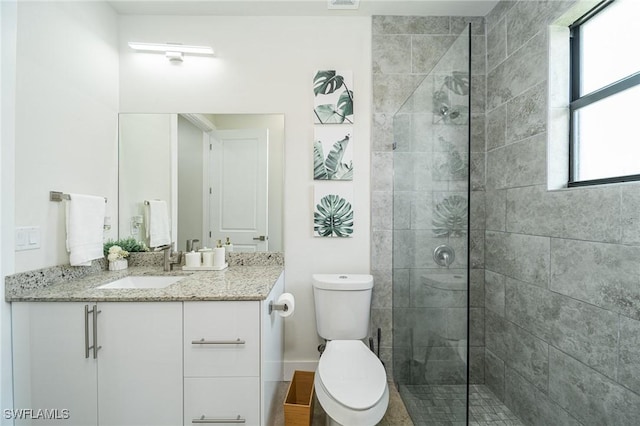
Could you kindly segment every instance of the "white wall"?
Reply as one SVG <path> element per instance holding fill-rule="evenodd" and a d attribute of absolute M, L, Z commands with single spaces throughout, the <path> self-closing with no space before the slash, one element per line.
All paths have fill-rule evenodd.
<path fill-rule="evenodd" d="M 41 226 L 41 249 L 15 252 L 15 271 L 19 272 L 68 263 L 69 259 L 65 246 L 64 204 L 49 201 L 49 190 L 98 195 L 108 197 L 107 214 L 115 220 L 117 213 L 117 142 L 118 78 L 117 15 L 105 2 L 19 2 L 17 17 L 16 101 L 15 116 L 15 222 L 12 226 Z M 117 236 L 115 225 L 111 232 Z"/>
<path fill-rule="evenodd" d="M 116 149 L 118 89 L 117 14 L 105 3 L 50 3 L 1 1 L 1 87 L 2 96 L 1 123 L 2 147 L 0 153 L 1 174 L 0 229 L 1 250 L 0 273 L 3 284 L 5 275 L 69 262 L 64 243 L 63 217 L 60 209 L 62 205 L 48 202 L 48 191 L 53 190 L 94 193 L 110 197 L 109 214 L 116 215 L 117 185 Z M 10 306 L 3 300 L 0 304 L 0 407 L 9 409 L 12 405 Z M 27 252 L 14 252 L 14 234 L 15 226 L 40 225 L 43 248 Z M 2 416 L 2 424 L 13 423 Z"/>
<path fill-rule="evenodd" d="M 120 112 L 273 113 L 285 113 L 285 178 L 284 233 L 286 290 L 293 293 L 297 300 L 295 315 L 285 321 L 285 360 L 292 366 L 312 366 L 318 359 L 311 279 L 311 274 L 317 272 L 331 273 L 342 272 L 368 273 L 370 269 L 369 242 L 370 220 L 369 170 L 371 99 L 371 20 L 365 17 L 251 17 L 121 16 L 120 24 Z M 312 237 L 313 211 L 312 147 L 313 139 L 312 110 L 313 101 L 312 82 L 313 72 L 319 69 L 353 70 L 355 101 L 354 150 L 355 236 L 350 239 L 321 239 Z M 179 42 L 185 44 L 212 45 L 216 51 L 216 58 L 187 57 L 181 65 L 170 64 L 161 54 L 134 53 L 127 46 L 128 41 L 157 42 Z"/>
<path fill-rule="evenodd" d="M 0 5 L 0 116 L 0 227 L 0 294 L 4 295 L 4 276 L 12 273 L 14 266 L 13 246 L 14 242 L 13 233 L 14 211 L 14 150 L 15 144 L 14 137 L 15 127 L 14 123 L 15 111 L 15 71 L 17 7 L 14 1 L 2 1 Z M 2 299 L 0 303 L 0 408 L 8 408 L 13 406 L 12 389 L 11 313 L 11 305 Z M 5 425 L 11 425 L 13 420 L 5 419 L 3 415 L 0 424 Z"/>

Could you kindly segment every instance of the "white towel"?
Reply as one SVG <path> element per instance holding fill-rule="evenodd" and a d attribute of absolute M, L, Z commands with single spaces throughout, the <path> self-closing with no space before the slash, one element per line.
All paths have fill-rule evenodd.
<path fill-rule="evenodd" d="M 148 208 L 146 211 L 146 222 L 147 236 L 149 239 L 149 246 L 153 248 L 163 245 L 171 244 L 169 221 L 167 205 L 165 201 L 161 200 L 148 200 Z"/>
<path fill-rule="evenodd" d="M 93 259 L 98 259 L 103 257 L 103 241 L 104 219 L 106 210 L 104 197 L 76 194 L 70 194 L 70 200 L 66 202 L 66 218 L 67 238 L 66 242 L 67 250 L 70 254 L 70 265 L 75 266 L 90 266 Z"/>

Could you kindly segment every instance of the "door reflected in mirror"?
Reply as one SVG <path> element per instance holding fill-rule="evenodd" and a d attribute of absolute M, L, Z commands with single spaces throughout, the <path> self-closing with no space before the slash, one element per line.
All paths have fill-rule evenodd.
<path fill-rule="evenodd" d="M 128 113 L 119 115 L 119 238 L 131 237 L 149 243 L 147 200 L 164 200 L 167 206 L 171 237 L 179 250 L 185 250 L 187 240 L 199 239 L 196 248 L 213 247 L 220 241 L 224 244 L 228 238 L 236 251 L 283 251 L 283 225 L 282 221 L 283 189 L 284 114 L 148 114 Z"/>

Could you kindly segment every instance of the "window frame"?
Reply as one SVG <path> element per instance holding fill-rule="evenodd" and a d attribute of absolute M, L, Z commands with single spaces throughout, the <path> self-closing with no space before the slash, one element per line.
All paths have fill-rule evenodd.
<path fill-rule="evenodd" d="M 640 85 L 640 71 L 581 96 L 580 92 L 581 86 L 581 46 L 580 27 L 607 7 L 615 2 L 615 0 L 603 0 L 569 26 L 570 34 L 570 92 L 569 115 L 570 119 L 569 128 L 569 174 L 568 187 L 575 187 L 634 181 L 640 181 L 640 174 L 618 176 L 588 180 L 576 180 L 577 162 L 579 143 L 577 139 L 577 123 L 575 119 L 576 114 L 579 109 L 638 85 Z"/>

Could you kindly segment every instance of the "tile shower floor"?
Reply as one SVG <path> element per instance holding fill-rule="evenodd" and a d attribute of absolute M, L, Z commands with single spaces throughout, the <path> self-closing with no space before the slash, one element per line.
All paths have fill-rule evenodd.
<path fill-rule="evenodd" d="M 434 426 L 465 425 L 466 418 L 466 385 L 399 385 L 399 391 L 407 410 L 416 426 Z M 469 390 L 469 426 L 525 426 L 485 385 L 470 385 Z"/>

